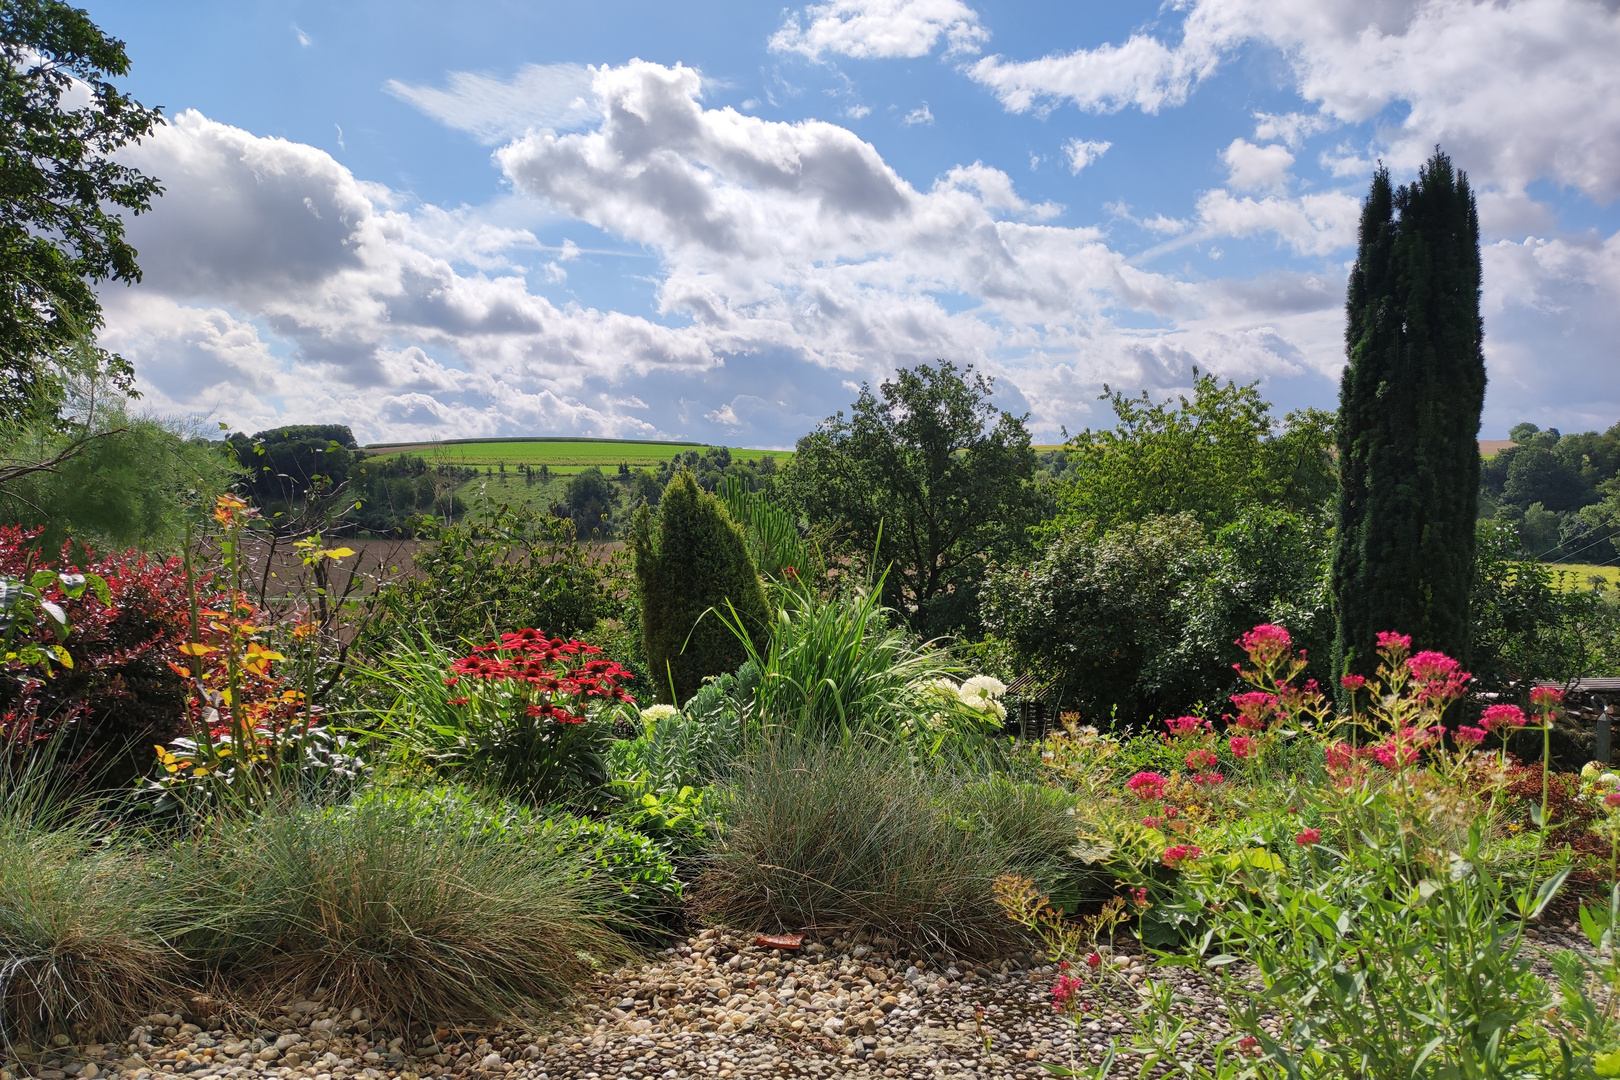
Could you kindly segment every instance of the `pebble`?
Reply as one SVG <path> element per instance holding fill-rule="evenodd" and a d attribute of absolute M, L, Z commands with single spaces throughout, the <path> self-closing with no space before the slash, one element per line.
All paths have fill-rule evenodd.
<path fill-rule="evenodd" d="M 1117 1038 L 1123 1071 L 1132 1075 L 1129 1018 L 1149 968 L 1128 943 L 1109 951 L 1111 975 L 1087 987 L 1085 1017 L 1078 1027 L 1052 1010 L 1050 994 L 1056 967 L 1008 960 L 957 968 L 900 952 L 883 938 L 814 942 L 795 955 L 752 945 L 753 933 L 707 930 L 635 966 L 605 974 L 582 989 L 570 1015 L 549 1018 L 542 1027 L 465 1030 L 446 1023 L 407 1032 L 389 1032 L 361 1010 L 316 997 L 257 1014 L 210 1001 L 214 1015 L 191 1014 L 198 1024 L 184 1023 L 183 1009 L 150 1014 L 121 1043 L 74 1045 L 64 1036 L 34 1060 L 0 1060 L 0 1080 L 112 1080 L 163 1080 L 182 1075 L 199 1080 L 428 1080 L 444 1076 L 481 1080 L 743 1080 L 856 1077 L 890 1080 L 1034 1080 L 1048 1076 L 1046 1063 L 1077 1069 L 1097 1065 Z M 1218 998 L 1199 972 L 1177 971 L 1173 977 L 1188 1015 L 1201 1015 L 1212 1030 L 1223 1028 Z M 1581 935 L 1569 927 L 1544 929 L 1536 948 L 1574 947 Z M 246 1021 L 226 1026 L 221 1015 Z"/>

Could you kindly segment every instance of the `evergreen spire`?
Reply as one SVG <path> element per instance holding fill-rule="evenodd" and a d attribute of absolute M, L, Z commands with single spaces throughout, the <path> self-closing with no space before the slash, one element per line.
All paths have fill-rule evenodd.
<path fill-rule="evenodd" d="M 1481 278 L 1477 210 L 1467 179 L 1439 149 L 1412 184 L 1392 190 L 1387 169 L 1378 169 L 1362 212 L 1357 260 L 1350 278 L 1347 303 L 1347 364 L 1342 377 L 1337 437 L 1341 478 L 1332 578 L 1337 610 L 1335 670 L 1370 673 L 1378 631 L 1411 633 L 1415 648 L 1441 650 L 1466 662 L 1470 641 L 1469 597 L 1473 577 L 1479 458 L 1477 439 L 1485 386 L 1479 294 Z"/>

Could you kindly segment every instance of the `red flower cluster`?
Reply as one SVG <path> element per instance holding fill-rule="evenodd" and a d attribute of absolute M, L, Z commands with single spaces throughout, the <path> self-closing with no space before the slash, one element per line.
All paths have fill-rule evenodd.
<path fill-rule="evenodd" d="M 1213 729 L 1213 725 L 1208 721 L 1195 716 L 1181 716 L 1165 722 L 1171 736 L 1178 739 L 1195 738 Z"/>
<path fill-rule="evenodd" d="M 1320 842 L 1321 838 L 1321 834 L 1320 830 L 1313 828 L 1308 828 L 1303 830 L 1295 836 L 1294 840 L 1297 845 L 1304 846 L 1312 846 Z"/>
<path fill-rule="evenodd" d="M 1243 760 L 1251 756 L 1256 750 L 1256 740 L 1251 737 L 1239 735 L 1231 737 L 1228 742 L 1228 748 L 1236 759 Z"/>
<path fill-rule="evenodd" d="M 1472 675 L 1462 670 L 1458 661 L 1440 652 L 1423 651 L 1407 660 L 1407 666 L 1413 677 L 1418 693 L 1438 706 L 1461 696 Z"/>
<path fill-rule="evenodd" d="M 1524 726 L 1527 720 L 1525 714 L 1518 706 L 1509 704 L 1499 704 L 1486 707 L 1482 716 L 1482 727 L 1489 732 L 1497 732 Z"/>
<path fill-rule="evenodd" d="M 1532 689 L 1530 696 L 1531 705 L 1539 709 L 1550 710 L 1562 703 L 1564 695 L 1563 690 L 1550 686 L 1538 686 Z"/>
<path fill-rule="evenodd" d="M 1291 635 L 1282 627 L 1270 624 L 1260 624 L 1244 634 L 1236 642 L 1249 656 L 1252 663 L 1260 667 L 1266 667 L 1285 658 L 1291 649 Z"/>
<path fill-rule="evenodd" d="M 1231 700 L 1239 712 L 1232 719 L 1236 726 L 1251 731 L 1262 731 L 1266 729 L 1277 708 L 1278 700 L 1275 695 L 1262 691 L 1251 691 L 1242 694 L 1232 695 Z"/>
<path fill-rule="evenodd" d="M 1171 868 L 1177 868 L 1184 862 L 1195 860 L 1203 855 L 1202 850 L 1195 845 L 1177 844 L 1165 849 L 1161 857 L 1163 864 Z"/>
<path fill-rule="evenodd" d="M 1196 749 L 1188 753 L 1185 758 L 1185 766 L 1190 770 L 1197 772 L 1214 769 L 1218 762 L 1218 757 L 1214 752 L 1206 749 Z"/>
<path fill-rule="evenodd" d="M 585 722 L 577 708 L 589 699 L 612 700 L 633 703 L 634 699 L 618 684 L 632 675 L 617 663 L 604 657 L 600 648 L 580 641 L 552 638 L 532 628 L 501 635 L 501 640 L 474 647 L 473 654 L 454 661 L 445 685 L 455 685 L 463 677 L 484 681 L 515 683 L 528 692 L 542 694 L 544 699 L 527 704 L 525 714 L 532 719 L 547 719 L 567 725 Z M 451 704 L 468 704 L 470 697 L 451 698 Z"/>
<path fill-rule="evenodd" d="M 1472 749 L 1482 744 L 1486 738 L 1488 733 L 1485 728 L 1464 725 L 1457 728 L 1453 734 L 1454 739 L 1458 746 L 1465 749 Z"/>
<path fill-rule="evenodd" d="M 1348 674 L 1341 677 L 1340 681 L 1343 688 L 1353 692 L 1362 689 L 1366 683 L 1366 678 L 1362 676 L 1353 674 Z"/>
<path fill-rule="evenodd" d="M 1411 646 L 1411 636 L 1392 632 L 1378 632 L 1377 637 L 1377 648 L 1378 652 L 1397 651 L 1403 653 L 1409 650 Z"/>
<path fill-rule="evenodd" d="M 1145 801 L 1157 801 L 1163 799 L 1167 792 L 1168 780 L 1162 775 L 1148 770 L 1135 774 L 1125 785 L 1136 797 Z"/>
<path fill-rule="evenodd" d="M 1053 1004 L 1054 1008 L 1061 1012 L 1077 1011 L 1083 1008 L 1079 995 L 1085 984 L 1078 978 L 1065 973 L 1060 975 L 1052 990 Z"/>

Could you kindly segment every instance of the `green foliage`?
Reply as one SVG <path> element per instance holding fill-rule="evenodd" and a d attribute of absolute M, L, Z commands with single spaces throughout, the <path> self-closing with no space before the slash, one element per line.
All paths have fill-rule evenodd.
<path fill-rule="evenodd" d="M 580 854 L 546 844 L 496 841 L 451 812 L 437 819 L 380 797 L 339 808 L 297 805 L 269 808 L 261 815 L 223 818 L 173 855 L 195 911 L 211 913 L 191 926 L 176 944 L 215 975 L 245 988 L 307 995 L 318 987 L 399 1023 L 508 1020 L 558 1005 L 596 965 L 626 956 L 624 941 L 610 929 L 612 882 L 585 872 Z"/>
<path fill-rule="evenodd" d="M 162 117 L 116 88 L 110 79 L 127 75 L 130 67 L 123 43 L 102 33 L 83 10 L 57 0 L 9 0 L 0 7 L 0 196 L 0 413 L 13 413 L 50 378 L 42 365 L 52 353 L 101 323 L 101 309 L 92 284 L 108 280 L 130 283 L 140 280 L 135 251 L 125 240 L 120 210 L 142 213 L 161 190 L 157 181 L 116 160 L 118 149 L 151 133 Z M 125 360 L 100 354 L 116 381 L 127 388 L 133 373 Z M 81 92 L 89 99 L 71 109 L 63 105 Z"/>
<path fill-rule="evenodd" d="M 370 789 L 354 802 L 354 807 L 366 807 L 378 802 L 408 815 L 411 828 L 434 833 L 449 829 L 470 840 L 492 844 L 507 844 L 534 850 L 548 849 L 559 859 L 578 860 L 581 878 L 606 887 L 602 893 L 614 930 L 632 937 L 654 934 L 675 919 L 683 887 L 664 849 L 637 830 L 560 811 L 537 810 L 459 785 L 427 787 L 386 787 Z M 340 813 L 360 812 L 345 807 Z"/>
<path fill-rule="evenodd" d="M 1470 654 L 1470 591 L 1473 580 L 1480 459 L 1476 442 L 1485 386 L 1479 294 L 1481 277 L 1476 206 L 1467 179 L 1438 151 L 1411 185 L 1392 190 L 1387 170 L 1379 169 L 1363 209 L 1358 256 L 1349 285 L 1346 337 L 1349 361 L 1343 373 L 1337 436 L 1341 478 L 1332 579 L 1338 614 L 1334 669 L 1360 670 L 1370 665 L 1376 633 L 1400 627 L 1422 648 L 1439 650 L 1467 662 Z"/>
<path fill-rule="evenodd" d="M 1103 388 L 1118 420 L 1116 428 L 1082 431 L 1065 446 L 1063 471 L 1055 486 L 1058 515 L 1042 528 L 1048 538 L 1088 526 L 1104 532 L 1124 522 L 1141 522 L 1150 517 L 1189 514 L 1210 530 L 1225 526 L 1251 506 L 1279 507 L 1308 517 L 1320 514 L 1337 486 L 1332 457 L 1332 417 L 1313 409 L 1289 413 L 1278 431 L 1269 406 L 1253 384 L 1224 383 L 1194 369 L 1194 398 L 1154 404 L 1145 390 L 1137 399 Z"/>
<path fill-rule="evenodd" d="M 1019 551 L 1041 505 L 1033 483 L 1035 459 L 1024 420 L 992 405 L 993 383 L 984 376 L 943 362 L 902 370 L 875 393 L 865 384 L 847 419 L 841 411 L 799 441 L 795 459 L 778 482 L 777 491 L 785 505 L 815 526 L 838 530 L 856 554 L 873 557 L 876 568 L 892 568 L 885 580 L 884 603 L 904 613 L 913 627 L 929 635 L 971 625 L 978 579 L 986 559 Z"/>
<path fill-rule="evenodd" d="M 848 588 L 822 596 L 791 585 L 773 585 L 777 606 L 764 649 L 747 632 L 747 625 L 728 612 L 723 621 L 746 649 L 758 676 L 751 709 L 763 724 L 807 739 L 858 734 L 891 738 L 919 733 L 917 726 L 929 711 L 924 695 L 929 681 L 959 672 L 959 667 L 945 652 L 919 642 L 880 601 L 882 578 L 869 588 Z"/>
<path fill-rule="evenodd" d="M 1515 559 L 1517 545 L 1510 526 L 1486 520 L 1479 525 L 1477 564 L 1471 607 L 1474 614 L 1474 653 L 1471 665 L 1479 689 L 1527 704 L 1528 690 L 1537 679 L 1563 683 L 1576 678 L 1620 670 L 1620 600 L 1607 589 L 1572 588 L 1559 579 L 1565 575 L 1555 567 Z"/>
<path fill-rule="evenodd" d="M 1607 431 L 1562 435 L 1555 429 L 1542 430 L 1527 422 L 1512 429 L 1515 443 L 1483 462 L 1480 480 L 1482 502 L 1494 507 L 1494 518 L 1518 527 L 1521 553 L 1529 558 L 1605 563 L 1616 557 L 1616 528 L 1620 522 L 1620 424 Z"/>
<path fill-rule="evenodd" d="M 762 745 L 735 776 L 724 797 L 725 831 L 697 890 L 699 910 L 730 925 L 812 929 L 821 934 L 867 931 L 889 935 L 914 946 L 990 953 L 1019 939 L 1017 929 L 1001 915 L 990 888 L 998 875 L 1055 857 L 1046 842 L 1068 844 L 1071 838 L 1057 839 L 1064 810 L 1056 801 L 999 797 L 982 791 L 965 798 L 959 777 L 914 768 L 901 753 L 870 742 L 830 743 L 775 741 Z M 984 821 L 976 812 L 988 808 L 1019 811 L 1024 820 Z"/>
<path fill-rule="evenodd" d="M 451 665 L 458 656 L 424 636 L 415 642 L 399 641 L 363 675 L 393 702 L 376 722 L 376 736 L 404 753 L 409 760 L 424 763 L 451 777 L 538 805 L 563 801 L 588 802 L 608 781 L 605 751 L 611 737 L 611 721 L 598 712 L 579 723 L 559 723 L 547 717 L 526 716 L 523 684 L 490 683 L 469 678 L 447 686 Z"/>
<path fill-rule="evenodd" d="M 415 554 L 412 572 L 389 581 L 381 590 L 375 610 L 360 636 L 361 648 L 375 659 L 387 653 L 395 644 L 425 635 L 437 645 L 452 647 L 464 639 L 483 641 L 514 627 L 535 627 L 552 636 L 569 638 L 593 628 L 606 600 L 603 587 L 604 567 L 575 540 L 571 524 L 531 507 L 485 506 L 459 522 L 429 521 L 423 527 L 424 546 Z"/>
<path fill-rule="evenodd" d="M 612 517 L 618 503 L 619 487 L 606 477 L 599 468 L 592 467 L 570 477 L 565 486 L 563 500 L 552 508 L 555 515 L 572 520 L 576 536 L 584 540 L 599 541 L 610 539 L 613 534 Z"/>
<path fill-rule="evenodd" d="M 774 579 L 786 574 L 817 580 L 822 576 L 820 555 L 811 542 L 802 536 L 793 517 L 762 492 L 750 490 L 745 480 L 735 475 L 723 476 L 717 492 L 732 519 L 742 528 L 754 564 L 761 573 Z"/>
<path fill-rule="evenodd" d="M 739 623 L 749 644 L 764 633 L 771 617 L 743 533 L 716 497 L 700 490 L 690 472 L 681 472 L 671 482 L 662 499 L 655 530 L 651 513 L 642 507 L 631 529 L 635 569 L 641 601 L 645 653 L 658 688 L 659 700 L 680 703 L 696 692 L 704 678 L 736 670 L 748 657 L 748 648 L 717 616 L 728 611 Z"/>
<path fill-rule="evenodd" d="M 354 502 L 347 516 L 363 533 L 401 538 L 418 533 L 424 516 L 434 515 L 444 519 L 460 518 L 466 511 L 466 505 L 454 491 L 471 477 L 472 470 L 449 465 L 430 466 L 424 458 L 411 455 L 373 457 L 357 453 L 350 475 L 350 489 Z"/>
<path fill-rule="evenodd" d="M 1107 533 L 1085 528 L 1057 537 L 1031 561 L 1002 567 L 991 574 L 985 596 L 985 626 L 1011 646 L 1016 664 L 1050 678 L 1063 709 L 1078 709 L 1086 723 L 1139 725 L 1219 703 L 1236 687 L 1231 667 L 1232 643 L 1248 627 L 1271 620 L 1301 627 L 1300 638 L 1322 657 L 1331 631 L 1322 581 L 1326 542 L 1315 522 L 1280 510 L 1250 509 L 1211 537 L 1190 513 L 1121 524 Z"/>
<path fill-rule="evenodd" d="M 189 523 L 235 480 L 236 472 L 214 444 L 197 437 L 185 426 L 134 413 L 128 396 L 117 387 L 92 339 L 83 333 L 62 347 L 42 370 L 52 381 L 50 388 L 36 388 L 21 409 L 0 419 L 0 523 L 41 529 L 40 545 L 55 553 L 68 538 L 83 544 L 173 550 L 181 547 Z"/>

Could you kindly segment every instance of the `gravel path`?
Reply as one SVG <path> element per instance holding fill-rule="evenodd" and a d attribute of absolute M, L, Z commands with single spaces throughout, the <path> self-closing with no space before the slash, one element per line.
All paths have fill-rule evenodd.
<path fill-rule="evenodd" d="M 1128 945 L 1107 956 L 1112 974 L 1089 991 L 1087 1018 L 1078 1029 L 1052 1009 L 1050 992 L 1057 970 L 1010 960 L 986 966 L 945 967 L 890 952 L 884 940 L 809 944 L 799 954 L 755 946 L 750 935 L 710 929 L 638 967 L 607 974 L 583 990 L 578 1011 L 543 1035 L 499 1028 L 474 1033 L 443 1026 L 406 1035 L 375 1030 L 364 1012 L 321 1000 L 293 1002 L 263 1015 L 231 1014 L 204 996 L 172 1013 L 155 1013 L 122 1044 L 74 1046 L 67 1042 L 31 1060 L 11 1060 L 0 1067 L 0 1078 L 161 1080 L 166 1074 L 232 1080 L 374 1080 L 462 1076 L 506 1080 L 640 1080 L 715 1076 L 718 1080 L 801 1077 L 993 1077 L 999 1080 L 1034 1080 L 1048 1075 L 1040 1063 L 1077 1064 L 1099 1061 L 1113 1035 L 1128 1042 L 1128 1012 L 1146 969 Z M 1175 977 L 1189 1017 L 1217 1027 L 1215 999 L 1197 973 L 1178 971 Z M 1568 926 L 1535 931 L 1531 947 L 1572 947 L 1580 935 Z M 1120 1074 L 1136 1072 L 1128 1052 L 1123 1052 Z"/>

